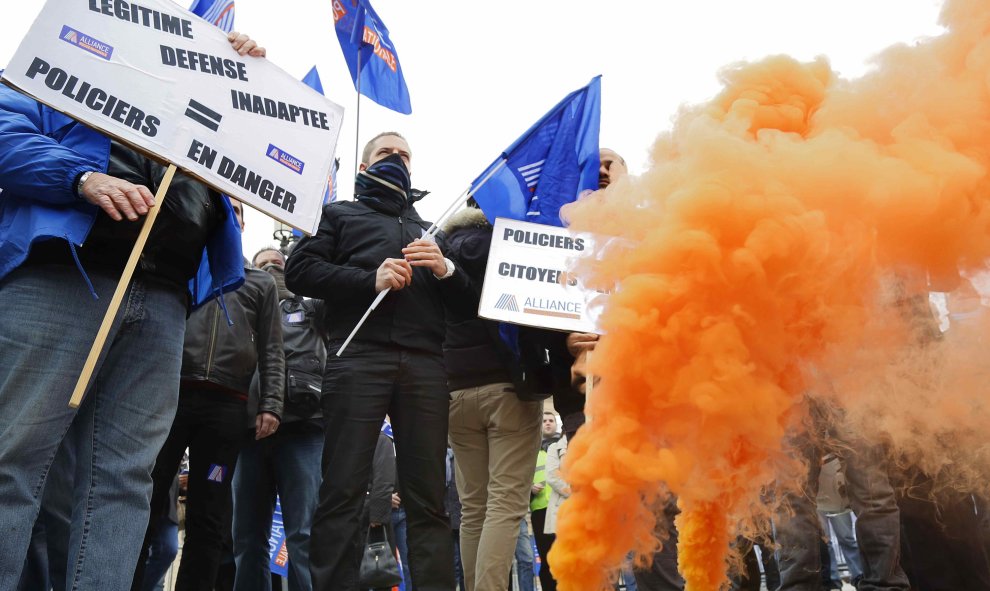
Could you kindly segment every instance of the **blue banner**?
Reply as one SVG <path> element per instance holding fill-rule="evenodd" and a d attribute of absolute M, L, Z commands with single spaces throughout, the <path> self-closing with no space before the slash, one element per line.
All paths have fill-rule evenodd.
<path fill-rule="evenodd" d="M 472 184 L 474 198 L 491 222 L 500 217 L 557 226 L 562 226 L 559 214 L 560 207 L 577 199 L 582 192 L 596 190 L 598 186 L 601 76 L 597 76 L 586 86 L 569 94 L 505 150 Z M 504 159 L 505 163 L 482 187 L 477 188 L 480 181 L 500 165 Z"/>
<path fill-rule="evenodd" d="M 288 577 L 288 553 L 286 545 L 287 539 L 282 516 L 280 504 L 280 500 L 276 498 L 276 505 L 272 520 L 272 526 L 269 539 L 270 557 L 270 571 L 283 577 Z"/>
<path fill-rule="evenodd" d="M 229 32 L 233 29 L 235 12 L 234 8 L 235 0 L 195 0 L 189 9 L 190 11 L 216 26 L 225 32 Z"/>
<path fill-rule="evenodd" d="M 359 92 L 382 106 L 404 114 L 411 114 L 411 107 L 409 94 L 395 48 L 390 39 L 388 30 L 368 0 L 334 0 L 332 5 L 336 34 L 353 80 Z"/>

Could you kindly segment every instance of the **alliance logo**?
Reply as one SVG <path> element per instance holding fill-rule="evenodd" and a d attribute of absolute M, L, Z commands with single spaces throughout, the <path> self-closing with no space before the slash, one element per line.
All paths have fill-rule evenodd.
<path fill-rule="evenodd" d="M 562 318 L 580 320 L 583 312 L 583 306 L 580 302 L 538 297 L 527 297 L 524 302 L 523 313 Z"/>
<path fill-rule="evenodd" d="M 519 312 L 518 303 L 515 296 L 504 292 L 500 297 L 495 305 L 496 309 L 506 310 L 512 312 Z"/>
<path fill-rule="evenodd" d="M 227 467 L 223 465 L 213 464 L 210 467 L 207 477 L 208 480 L 214 482 L 219 483 L 223 483 L 227 471 Z"/>
<path fill-rule="evenodd" d="M 267 150 L 267 156 L 285 166 L 291 170 L 301 175 L 303 172 L 304 166 L 304 162 L 296 158 L 272 144 L 269 144 Z"/>
<path fill-rule="evenodd" d="M 113 47 L 68 26 L 64 25 L 59 36 L 64 41 L 85 50 L 106 60 L 110 61 L 113 51 Z"/>

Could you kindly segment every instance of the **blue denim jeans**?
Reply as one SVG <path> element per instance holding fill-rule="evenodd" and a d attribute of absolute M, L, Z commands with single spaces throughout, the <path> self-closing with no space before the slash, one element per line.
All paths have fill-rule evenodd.
<path fill-rule="evenodd" d="M 864 573 L 858 546 L 855 536 L 852 513 L 848 511 L 840 514 L 828 514 L 819 510 L 819 515 L 825 537 L 829 538 L 829 527 L 834 533 L 852 581 L 857 582 L 861 579 Z M 832 581 L 841 581 L 835 550 L 829 539 L 830 560 L 830 573 Z"/>
<path fill-rule="evenodd" d="M 403 587 L 404 591 L 411 591 L 412 587 L 411 570 L 408 557 L 407 526 L 407 518 L 405 509 L 400 507 L 392 510 L 392 524 L 395 537 L 395 543 L 399 553 L 400 557 L 403 580 Z"/>
<path fill-rule="evenodd" d="M 518 591 L 534 591 L 534 559 L 533 542 L 528 530 L 526 519 L 520 521 L 520 530 L 518 535 L 514 557 L 516 562 L 519 585 Z M 547 559 L 543 557 L 544 562 Z"/>
<path fill-rule="evenodd" d="M 452 537 L 454 545 L 454 563 L 455 579 L 459 589 L 464 590 L 466 589 L 463 567 L 460 550 L 460 539 L 459 530 L 452 530 Z"/>
<path fill-rule="evenodd" d="M 233 533 L 234 559 L 236 564 L 235 591 L 271 591 L 269 538 L 277 493 L 280 498 L 289 559 L 288 570 L 288 584 L 290 591 L 312 591 L 313 587 L 309 571 L 309 542 L 313 515 L 317 504 L 321 475 L 321 460 L 324 437 L 323 429 L 311 422 L 283 424 L 273 436 L 255 442 L 253 430 L 249 435 L 250 440 L 241 450 L 233 480 Z"/>
<path fill-rule="evenodd" d="M 55 589 L 60 591 L 65 589 L 67 552 L 72 509 L 73 481 L 75 470 L 75 461 L 74 450 L 66 445 L 61 445 L 49 470 L 44 489 L 39 515 L 35 523 L 32 537 L 18 591 L 35 591 L 41 589 Z"/>
<path fill-rule="evenodd" d="M 178 553 L 178 525 L 170 521 L 168 517 L 160 516 L 155 538 L 151 542 L 149 549 L 149 555 L 144 572 L 143 581 L 141 585 L 141 591 L 159 591 L 163 590 L 164 577 L 175 560 Z"/>
<path fill-rule="evenodd" d="M 15 589 L 38 512 L 46 477 L 58 447 L 73 427 L 65 442 L 77 454 L 73 486 L 73 510 L 68 547 L 67 589 L 128 590 L 150 512 L 151 470 L 172 421 L 176 406 L 186 312 L 184 293 L 135 278 L 109 333 L 107 344 L 95 370 L 95 376 L 79 409 L 67 405 L 118 278 L 96 272 L 89 275 L 102 299 L 94 300 L 76 267 L 60 265 L 22 266 L 0 281 L 0 419 L 0 532 L 0 589 Z"/>

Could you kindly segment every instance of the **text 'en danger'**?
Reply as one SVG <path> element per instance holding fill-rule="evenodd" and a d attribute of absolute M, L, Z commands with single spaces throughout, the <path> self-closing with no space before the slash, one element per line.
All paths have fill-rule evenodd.
<path fill-rule="evenodd" d="M 190 159 L 212 170 L 215 169 L 220 176 L 234 183 L 289 213 L 293 213 L 296 200 L 296 195 L 273 182 L 237 163 L 226 156 L 220 155 L 217 150 L 205 145 L 201 142 L 193 140 L 186 155 Z"/>

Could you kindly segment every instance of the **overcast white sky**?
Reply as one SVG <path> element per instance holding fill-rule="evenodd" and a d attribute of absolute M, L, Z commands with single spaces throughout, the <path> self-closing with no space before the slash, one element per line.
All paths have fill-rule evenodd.
<path fill-rule="evenodd" d="M 409 116 L 391 112 L 366 99 L 361 100 L 360 144 L 384 129 L 400 131 L 411 141 L 414 185 L 432 192 L 418 208 L 426 219 L 433 219 L 506 147 L 567 93 L 587 83 L 594 75 L 603 74 L 601 144 L 622 153 L 634 174 L 645 169 L 648 149 L 657 134 L 668 129 L 679 104 L 701 102 L 717 93 L 717 69 L 731 63 L 781 53 L 805 60 L 824 54 L 841 75 L 855 78 L 867 69 L 870 57 L 888 45 L 938 34 L 939 0 L 828 0 L 535 0 L 512 3 L 471 0 L 371 0 L 390 32 L 409 87 L 413 111 Z M 336 151 L 341 160 L 340 198 L 350 198 L 354 166 L 356 95 L 333 31 L 331 0 L 236 0 L 236 28 L 249 33 L 268 49 L 268 58 L 298 79 L 317 64 L 328 97 L 345 108 L 345 122 Z M 0 65 L 5 64 L 42 6 L 42 0 L 6 1 L 0 21 Z M 244 250 L 249 254 L 271 241 L 273 222 L 258 212 L 250 212 Z"/>

